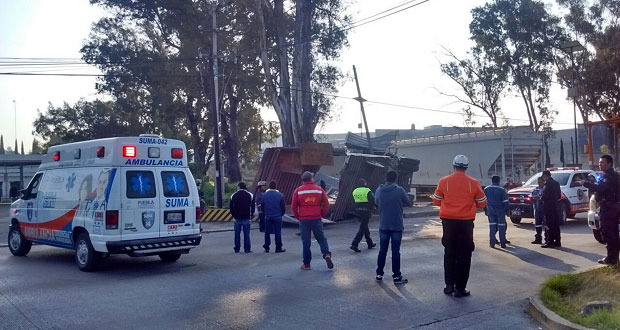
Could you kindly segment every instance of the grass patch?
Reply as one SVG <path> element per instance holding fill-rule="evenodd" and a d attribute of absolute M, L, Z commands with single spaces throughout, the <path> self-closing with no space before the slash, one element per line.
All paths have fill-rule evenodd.
<path fill-rule="evenodd" d="M 567 320 L 595 329 L 620 329 L 620 268 L 615 266 L 599 268 L 588 272 L 577 274 L 561 274 L 555 275 L 546 280 L 541 291 L 541 299 L 546 306 Z M 612 312 L 601 311 L 585 317 L 579 315 L 582 306 L 589 302 L 597 300 L 607 300 L 611 302 L 613 308 Z"/>

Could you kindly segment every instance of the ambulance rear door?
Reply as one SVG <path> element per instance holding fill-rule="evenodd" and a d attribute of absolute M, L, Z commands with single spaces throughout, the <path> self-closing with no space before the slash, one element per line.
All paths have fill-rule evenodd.
<path fill-rule="evenodd" d="M 159 196 L 162 192 L 158 188 L 156 179 L 157 173 L 153 168 L 123 168 L 121 178 L 123 190 L 122 197 L 122 205 L 120 213 L 120 227 L 122 240 L 146 239 L 159 237 L 161 219 L 160 204 L 160 200 Z"/>
<path fill-rule="evenodd" d="M 162 186 L 162 194 L 160 194 L 160 202 L 161 206 L 160 217 L 160 237 L 187 235 L 193 234 L 196 216 L 196 202 L 191 193 L 192 183 L 187 180 L 194 179 L 186 168 L 159 168 L 157 171 L 158 180 Z"/>

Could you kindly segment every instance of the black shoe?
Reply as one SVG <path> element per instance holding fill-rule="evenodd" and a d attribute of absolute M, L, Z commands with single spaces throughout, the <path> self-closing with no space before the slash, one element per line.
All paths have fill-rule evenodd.
<path fill-rule="evenodd" d="M 401 276 L 393 278 L 394 285 L 395 284 L 404 284 L 408 283 L 408 279 L 404 278 Z"/>
<path fill-rule="evenodd" d="M 380 274 L 376 275 L 375 279 L 377 280 L 375 281 L 381 282 L 383 278 L 383 275 L 378 275 Z"/>
<path fill-rule="evenodd" d="M 361 250 L 356 246 L 350 246 L 350 249 L 354 251 L 355 252 L 361 252 Z"/>
<path fill-rule="evenodd" d="M 541 244 L 541 248 L 552 248 L 556 247 L 556 245 L 552 243 L 547 243 L 542 245 Z"/>
<path fill-rule="evenodd" d="M 297 236 L 301 236 L 301 232 L 297 232 L 299 233 L 296 233 Z"/>
<path fill-rule="evenodd" d="M 454 297 L 459 298 L 463 297 L 470 296 L 470 291 L 466 289 L 461 290 L 457 289 L 456 289 L 454 293 Z"/>
<path fill-rule="evenodd" d="M 535 240 L 530 243 L 532 244 L 542 244 L 542 240 L 540 239 L 535 239 Z"/>
<path fill-rule="evenodd" d="M 252 253 L 252 250 L 246 250 L 245 253 Z"/>
<path fill-rule="evenodd" d="M 502 244 L 500 245 L 502 249 L 503 247 L 505 249 L 506 248 L 506 244 Z"/>
<path fill-rule="evenodd" d="M 368 245 L 368 249 L 374 249 L 372 248 L 376 247 L 376 243 L 371 243 L 369 244 Z"/>
<path fill-rule="evenodd" d="M 561 242 L 557 241 L 559 242 L 555 242 L 555 247 L 560 248 L 558 247 L 562 247 Z"/>
<path fill-rule="evenodd" d="M 614 265 L 618 263 L 617 261 L 615 262 L 611 262 L 606 258 L 602 258 L 604 259 L 599 259 L 598 262 L 600 264 L 610 265 Z"/>
<path fill-rule="evenodd" d="M 453 294 L 455 290 L 454 285 L 446 285 L 446 286 L 443 290 L 444 294 L 448 295 L 452 295 Z"/>
<path fill-rule="evenodd" d="M 270 250 L 268 249 L 264 249 L 265 254 L 266 253 L 269 253 Z"/>
<path fill-rule="evenodd" d="M 489 245 L 491 248 L 495 248 L 495 243 L 492 243 Z"/>
<path fill-rule="evenodd" d="M 331 254 L 328 254 L 324 256 L 325 262 L 326 260 L 326 264 L 329 270 L 334 268 L 334 266 L 333 262 L 331 258 Z"/>
<path fill-rule="evenodd" d="M 507 240 L 504 242 L 507 244 L 511 244 L 511 241 Z"/>
<path fill-rule="evenodd" d="M 282 249 L 284 248 L 280 249 L 276 249 L 275 253 L 282 253 L 286 252 L 286 249 Z"/>
<path fill-rule="evenodd" d="M 233 249 L 235 253 L 239 253 L 240 250 L 238 249 L 233 248 Z"/>

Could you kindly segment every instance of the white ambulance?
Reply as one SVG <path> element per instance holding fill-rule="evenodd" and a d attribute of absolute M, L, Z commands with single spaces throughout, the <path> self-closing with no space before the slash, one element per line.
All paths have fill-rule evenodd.
<path fill-rule="evenodd" d="M 199 244 L 201 240 L 199 220 L 200 206 L 198 191 L 188 165 L 185 145 L 182 141 L 160 138 L 154 135 L 141 135 L 137 137 L 118 137 L 52 146 L 44 157 L 39 169 L 26 188 L 22 192 L 22 197 L 11 205 L 9 216 L 11 222 L 7 245 L 14 256 L 24 256 L 30 251 L 32 242 L 66 248 L 74 249 L 76 262 L 81 270 L 88 271 L 96 269 L 101 259 L 111 254 L 126 254 L 132 256 L 146 256 L 157 255 L 165 262 L 173 262 Z"/>

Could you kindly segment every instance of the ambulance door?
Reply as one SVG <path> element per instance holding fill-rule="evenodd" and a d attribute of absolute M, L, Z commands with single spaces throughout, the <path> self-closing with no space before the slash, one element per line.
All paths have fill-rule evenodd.
<path fill-rule="evenodd" d="M 43 173 L 37 173 L 31 180 L 28 186 L 22 193 L 20 208 L 16 216 L 17 216 L 20 222 L 20 229 L 22 233 L 27 239 L 32 240 L 38 239 L 38 221 L 37 217 L 38 199 L 38 192 L 43 177 Z"/>
<path fill-rule="evenodd" d="M 122 170 L 121 181 L 122 189 L 120 217 L 119 225 L 121 232 L 121 240 L 129 240 L 153 238 L 159 237 L 160 225 L 160 204 L 159 195 L 162 193 L 157 188 L 155 171 L 148 169 L 139 169 L 131 168 Z"/>
<path fill-rule="evenodd" d="M 190 194 L 190 186 L 189 178 L 182 169 L 158 169 L 158 178 L 162 186 L 163 193 L 160 198 L 161 208 L 161 216 L 160 237 L 187 235 L 193 234 L 195 219 L 196 207 L 194 199 Z"/>

